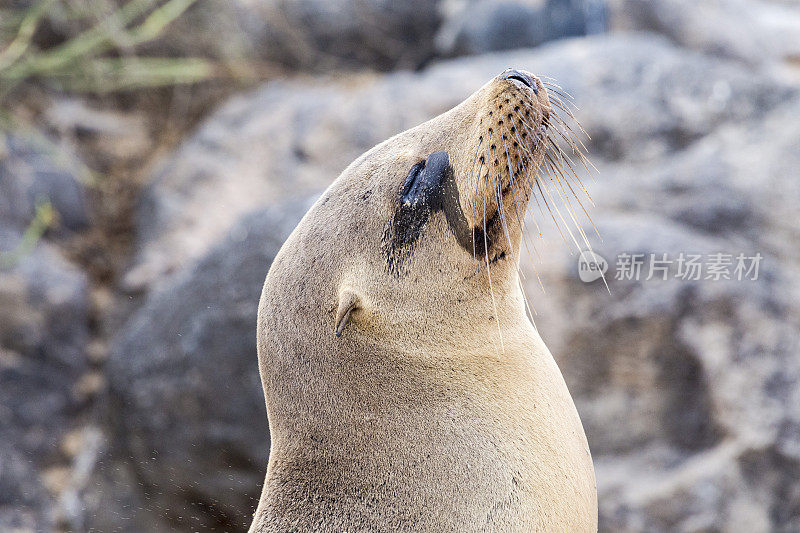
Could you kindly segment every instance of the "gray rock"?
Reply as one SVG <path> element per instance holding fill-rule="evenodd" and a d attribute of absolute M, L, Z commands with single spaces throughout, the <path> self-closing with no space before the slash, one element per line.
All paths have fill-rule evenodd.
<path fill-rule="evenodd" d="M 447 15 L 436 37 L 437 53 L 446 57 L 477 54 L 496 51 L 537 46 L 545 42 L 566 37 L 605 32 L 605 3 L 600 0 L 456 0 L 444 3 L 443 10 Z"/>
<path fill-rule="evenodd" d="M 771 0 L 728 0 L 724 1 L 710 0 L 610 0 L 612 26 L 618 30 L 646 30 L 662 33 L 680 45 L 712 54 L 744 61 L 753 65 L 769 63 L 778 70 L 790 74 L 797 80 L 796 58 L 800 52 L 800 9 L 796 3 Z"/>
<path fill-rule="evenodd" d="M 541 72 L 551 76 L 573 97 L 580 109 L 572 110 L 592 138 L 588 146 L 593 156 L 614 160 L 645 161 L 683 149 L 723 124 L 757 118 L 797 93 L 793 86 L 781 83 L 769 76 L 754 77 L 750 69 L 732 62 L 720 61 L 705 55 L 676 48 L 650 35 L 644 34 L 635 36 L 600 36 L 547 46 L 546 50 L 558 50 L 561 63 L 553 68 L 541 68 Z"/>
<path fill-rule="evenodd" d="M 83 191 L 74 173 L 42 149 L 22 141 L 21 137 L 8 135 L 4 140 L 5 155 L 0 161 L 0 435 L 0 530 L 50 531 L 53 526 L 53 500 L 40 481 L 42 469 L 60 458 L 60 441 L 70 427 L 83 401 L 76 386 L 88 367 L 86 352 L 88 340 L 88 281 L 86 275 L 67 261 L 52 241 L 86 225 L 88 220 Z M 61 224 L 44 239 L 24 230 L 32 225 L 38 201 L 49 201 Z"/>
<path fill-rule="evenodd" d="M 0 309 L 4 319 L 0 321 L 0 345 L 30 360 L 80 371 L 85 367 L 85 346 L 87 341 L 88 283 L 85 275 L 67 261 L 57 248 L 61 236 L 86 227 L 89 219 L 84 188 L 80 182 L 79 163 L 68 154 L 53 147 L 42 137 L 8 134 L 3 136 L 4 157 L 0 160 L 0 292 L 5 303 Z M 35 226 L 37 206 L 43 202 L 49 203 L 55 213 L 55 227 L 40 237 L 36 231 L 24 233 Z"/>
<path fill-rule="evenodd" d="M 88 320 L 87 281 L 85 275 L 64 261 L 55 250 L 42 243 L 10 271 L 0 269 L 0 346 L 3 362 L 0 372 L 0 397 L 3 401 L 0 411 L 0 427 L 21 429 L 24 433 L 24 450 L 38 457 L 52 452 L 66 419 L 77 405 L 73 388 L 77 379 L 87 367 L 86 346 L 88 339 Z M 0 232 L 0 249 L 10 242 L 16 244 L 20 239 L 9 239 Z"/>
<path fill-rule="evenodd" d="M 207 256 L 182 271 L 149 298 L 143 307 L 134 315 L 117 340 L 109 364 L 113 393 L 118 402 L 115 421 L 137 472 L 153 500 L 166 516 L 196 529 L 201 524 L 222 523 L 241 528 L 249 525 L 259 494 L 269 450 L 268 427 L 256 356 L 256 312 L 262 284 L 272 260 L 282 243 L 311 204 L 304 200 L 246 216 Z"/>
<path fill-rule="evenodd" d="M 798 445 L 796 410 L 791 393 L 800 387 L 797 356 L 800 351 L 796 311 L 785 298 L 797 272 L 775 255 L 764 255 L 759 281 L 621 281 L 609 276 L 610 296 L 601 284 L 586 285 L 578 280 L 574 258 L 554 272 L 539 266 L 545 288 L 557 304 L 536 296 L 540 330 L 559 362 L 580 411 L 596 461 L 602 531 L 747 530 L 792 530 L 797 527 L 794 509 L 800 499 L 787 492 L 799 464 L 796 455 L 779 448 L 780 441 Z M 593 247 L 613 265 L 620 253 L 666 254 L 674 260 L 682 251 L 712 254 L 720 251 L 753 255 L 763 250 L 758 243 L 710 237 L 664 218 L 637 212 L 620 215 L 596 213 L 604 240 Z M 754 473 L 749 478 L 740 473 L 743 465 L 755 462 Z"/>
<path fill-rule="evenodd" d="M 26 532 L 43 531 L 49 531 L 53 529 L 53 519 L 50 512 L 48 495 L 41 483 L 36 469 L 31 467 L 30 462 L 3 441 L 0 445 L 0 529 L 4 531 Z"/>
<path fill-rule="evenodd" d="M 78 163 L 71 155 L 57 148 L 45 137 L 35 133 L 26 137 L 19 134 L 0 134 L 0 224 L 7 228 L 11 227 L 24 231 L 34 217 L 36 204 L 49 201 L 57 213 L 62 228 L 73 231 L 83 229 L 88 225 L 89 217 L 85 190 L 79 180 L 81 173 Z"/>
<path fill-rule="evenodd" d="M 401 2 L 386 0 L 274 0 L 267 3 L 263 10 L 266 27 L 262 48 L 265 56 L 291 68 L 310 70 L 329 70 L 335 67 L 355 67 L 364 66 L 385 70 L 419 67 L 434 56 L 434 35 L 440 23 L 438 0 L 416 0 Z"/>
<path fill-rule="evenodd" d="M 593 139 L 588 148 L 610 159 L 648 159 L 683 147 L 725 122 L 747 120 L 787 99 L 792 90 L 769 79 L 754 79 L 747 69 L 681 50 L 651 36 L 600 36 L 545 46 L 538 49 L 460 59 L 442 63 L 420 73 L 398 73 L 346 83 L 322 79 L 310 83 L 278 82 L 232 100 L 211 118 L 162 165 L 153 178 L 138 213 L 138 252 L 124 283 L 130 290 L 143 290 L 190 259 L 200 256 L 243 212 L 325 187 L 359 154 L 392 135 L 451 108 L 509 65 L 517 65 L 557 79 L 582 105 L 578 116 Z"/>
<path fill-rule="evenodd" d="M 797 277 L 800 273 L 797 249 L 800 191 L 796 182 L 798 126 L 793 118 L 800 110 L 800 99 L 795 98 L 758 119 L 723 125 L 682 151 L 655 160 L 602 165 L 599 182 L 590 189 L 599 207 L 593 214 L 603 240 L 592 238 L 594 249 L 609 262 L 610 296 L 600 280 L 587 285 L 578 279 L 577 260 L 554 242 L 543 246 L 537 268 L 547 294 L 540 294 L 534 276 L 528 275 L 527 290 L 536 309 L 539 330 L 557 358 L 580 411 L 596 461 L 602 531 L 795 530 L 800 522 L 800 495 L 793 489 L 800 464 L 800 345 Z M 682 253 L 719 253 L 762 255 L 758 280 L 674 280 L 675 263 L 668 280 L 645 280 L 652 254 L 674 260 Z M 615 279 L 615 266 L 621 253 L 647 256 L 640 281 Z"/>
<path fill-rule="evenodd" d="M 13 268 L 0 267 L 0 435 L 0 530 L 49 531 L 52 525 L 54 504 L 49 493 L 40 487 L 41 469 L 59 459 L 61 439 L 72 425 L 83 401 L 77 388 L 80 378 L 87 369 L 86 346 L 88 338 L 87 281 L 85 275 L 66 262 L 52 246 L 42 242 L 20 259 Z M 20 237 L 0 229 L 0 250 L 16 249 L 21 241 Z"/>

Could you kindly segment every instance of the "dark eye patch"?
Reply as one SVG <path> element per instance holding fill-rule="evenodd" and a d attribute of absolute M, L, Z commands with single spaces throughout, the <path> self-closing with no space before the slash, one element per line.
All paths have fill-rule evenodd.
<path fill-rule="evenodd" d="M 449 162 L 449 155 L 445 152 L 437 152 L 430 155 L 425 161 L 421 161 L 412 166 L 399 191 L 397 206 L 393 215 L 387 223 L 384 231 L 382 247 L 387 263 L 387 270 L 394 275 L 400 275 L 404 262 L 411 256 L 416 245 L 431 214 L 441 208 L 443 183 L 452 172 Z"/>
<path fill-rule="evenodd" d="M 470 254 L 483 255 L 485 238 L 481 229 L 471 229 L 461 209 L 458 192 L 447 152 L 441 151 L 430 154 L 427 159 L 413 165 L 399 190 L 395 211 L 385 227 L 382 245 L 382 250 L 386 258 L 388 272 L 396 276 L 402 275 L 404 263 L 411 257 L 417 244 L 432 213 L 440 210 L 444 212 L 449 228 L 459 244 Z"/>
<path fill-rule="evenodd" d="M 420 161 L 412 167 L 404 181 L 400 194 L 400 200 L 403 204 L 412 205 L 424 200 L 424 195 L 427 188 L 424 184 L 424 180 L 419 179 L 426 166 L 427 161 Z"/>

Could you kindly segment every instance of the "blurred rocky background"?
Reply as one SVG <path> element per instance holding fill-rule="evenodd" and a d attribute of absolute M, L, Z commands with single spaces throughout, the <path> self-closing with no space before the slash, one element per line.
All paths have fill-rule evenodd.
<path fill-rule="evenodd" d="M 793 0 L 10 0 L 0 3 L 0 531 L 244 531 L 255 508 L 269 452 L 267 423 L 256 363 L 255 318 L 261 283 L 281 243 L 314 199 L 354 157 L 391 135 L 449 109 L 509 65 L 551 77 L 575 98 L 576 116 L 591 137 L 583 140 L 599 173 L 576 169 L 597 206 L 589 209 L 601 238 L 583 221 L 593 248 L 609 262 L 608 283 L 580 281 L 577 252 L 552 226 L 528 238 L 537 251 L 521 260 L 536 325 L 559 362 L 585 424 L 597 471 L 601 531 L 800 532 L 800 10 Z M 615 259 L 624 253 L 676 257 L 681 253 L 763 255 L 757 280 L 614 279 Z"/>

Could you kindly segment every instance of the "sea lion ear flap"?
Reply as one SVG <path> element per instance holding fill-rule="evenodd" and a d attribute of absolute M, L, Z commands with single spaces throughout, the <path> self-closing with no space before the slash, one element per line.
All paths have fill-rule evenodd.
<path fill-rule="evenodd" d="M 345 327 L 349 321 L 352 312 L 360 306 L 361 301 L 358 295 L 351 289 L 346 289 L 340 292 L 338 308 L 336 314 L 336 319 L 334 332 L 336 337 L 340 337 Z"/>

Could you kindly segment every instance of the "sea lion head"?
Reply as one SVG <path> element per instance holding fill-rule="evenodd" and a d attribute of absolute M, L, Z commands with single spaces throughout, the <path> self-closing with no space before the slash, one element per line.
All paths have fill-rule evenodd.
<path fill-rule="evenodd" d="M 546 149 L 547 127 L 551 111 L 550 101 L 541 81 L 526 70 L 508 69 L 488 83 L 456 108 L 407 133 L 409 138 L 417 141 L 416 151 L 435 150 L 412 166 L 397 195 L 395 214 L 387 223 L 383 243 L 388 270 L 400 277 L 407 271 L 409 257 L 414 253 L 423 223 L 433 211 L 440 210 L 444 215 L 456 243 L 471 255 L 473 262 L 487 262 L 489 266 L 503 259 L 516 257 L 523 217 Z M 443 131 L 449 131 L 445 136 L 435 135 Z"/>
<path fill-rule="evenodd" d="M 539 169 L 548 152 L 548 131 L 553 110 L 548 91 L 540 79 L 525 70 L 509 69 L 498 75 L 456 107 L 418 126 L 397 135 L 371 149 L 349 165 L 309 211 L 273 262 L 265 287 L 260 319 L 267 322 L 289 320 L 302 325 L 315 350 L 352 350 L 355 343 L 411 349 L 420 343 L 491 343 L 499 329 L 527 321 L 517 275 L 524 214 L 538 184 Z M 281 330 L 277 323 L 267 329 Z"/>

